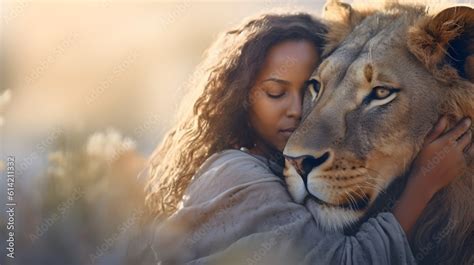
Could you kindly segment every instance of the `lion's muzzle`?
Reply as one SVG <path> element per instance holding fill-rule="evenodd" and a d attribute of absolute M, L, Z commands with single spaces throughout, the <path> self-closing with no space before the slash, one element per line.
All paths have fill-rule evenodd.
<path fill-rule="evenodd" d="M 364 185 L 360 185 L 364 177 L 364 172 L 354 166 L 349 169 L 343 168 L 339 170 L 335 170 L 335 168 L 340 168 L 339 163 L 334 163 L 334 159 L 331 159 L 332 152 L 328 151 L 317 157 L 309 155 L 303 155 L 295 157 L 285 155 L 285 168 L 284 173 L 289 191 L 295 201 L 302 204 L 306 198 L 311 198 L 323 206 L 350 209 L 356 211 L 366 209 L 370 203 L 371 193 L 368 186 Z"/>
<path fill-rule="evenodd" d="M 323 164 L 328 160 L 330 156 L 330 152 L 326 152 L 321 156 L 317 158 L 316 158 L 310 155 L 305 155 L 297 157 L 285 156 L 285 160 L 294 167 L 297 173 L 302 177 L 305 184 L 306 186 L 307 182 L 307 177 L 309 173 L 313 170 L 313 168 L 317 167 Z"/>

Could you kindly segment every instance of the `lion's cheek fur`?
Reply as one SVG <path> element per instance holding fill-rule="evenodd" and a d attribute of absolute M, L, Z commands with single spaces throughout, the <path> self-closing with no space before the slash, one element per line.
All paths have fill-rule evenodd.
<path fill-rule="evenodd" d="M 404 174 L 414 159 L 417 147 L 414 144 L 405 133 L 399 132 L 400 133 L 395 133 L 388 137 L 380 138 L 374 146 L 377 147 L 368 153 L 366 161 L 366 166 L 369 170 L 369 174 L 372 174 L 371 168 L 375 171 L 373 174 L 377 174 L 376 178 L 379 185 L 384 188 L 395 178 Z"/>

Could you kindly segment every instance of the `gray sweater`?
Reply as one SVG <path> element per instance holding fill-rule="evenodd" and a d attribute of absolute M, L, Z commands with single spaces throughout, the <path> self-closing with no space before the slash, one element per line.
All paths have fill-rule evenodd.
<path fill-rule="evenodd" d="M 392 213 L 382 213 L 364 223 L 356 234 L 352 236 L 321 230 L 312 215 L 310 199 L 306 205 L 295 204 L 291 198 L 282 179 L 273 173 L 265 159 L 237 150 L 227 150 L 212 156 L 205 162 L 197 173 L 185 196 L 182 208 L 169 218 L 155 227 L 149 249 L 154 255 L 149 264 L 156 264 L 158 259 L 164 264 L 347 264 L 380 265 L 387 264 L 416 264 L 404 232 Z"/>

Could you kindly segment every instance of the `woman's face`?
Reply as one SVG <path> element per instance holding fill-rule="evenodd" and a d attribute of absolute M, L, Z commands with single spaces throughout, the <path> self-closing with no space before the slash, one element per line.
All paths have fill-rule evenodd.
<path fill-rule="evenodd" d="M 319 55 L 313 43 L 305 40 L 288 40 L 277 44 L 271 47 L 267 54 L 262 68 L 258 74 L 254 86 L 251 88 L 249 97 L 250 107 L 250 123 L 260 138 L 282 152 L 288 139 L 301 121 L 302 105 L 305 83 L 310 77 L 312 73 L 319 61 Z M 257 149 L 260 142 L 256 142 Z"/>

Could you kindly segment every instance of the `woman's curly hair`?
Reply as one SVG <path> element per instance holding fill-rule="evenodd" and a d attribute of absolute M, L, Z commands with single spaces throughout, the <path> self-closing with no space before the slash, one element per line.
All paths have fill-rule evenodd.
<path fill-rule="evenodd" d="M 148 166 L 149 174 L 147 189 L 146 205 L 152 217 L 167 217 L 177 210 L 184 193 L 197 170 L 209 156 L 217 152 L 239 146 L 251 146 L 253 133 L 248 121 L 249 91 L 253 85 L 270 47 L 285 40 L 306 40 L 312 42 L 320 52 L 326 31 L 325 26 L 311 15 L 304 13 L 283 13 L 281 14 L 266 14 L 247 20 L 241 25 L 220 35 L 208 51 L 204 61 L 197 70 L 198 77 L 190 86 L 194 93 L 199 95 L 188 115 L 183 116 L 169 132 L 150 158 Z"/>

